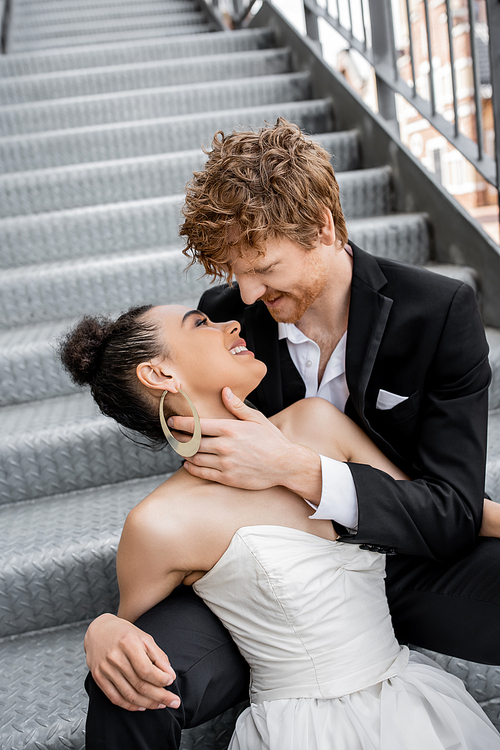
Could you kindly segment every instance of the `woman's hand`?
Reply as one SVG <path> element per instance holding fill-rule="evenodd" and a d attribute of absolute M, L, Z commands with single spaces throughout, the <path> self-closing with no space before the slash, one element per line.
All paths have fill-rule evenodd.
<path fill-rule="evenodd" d="M 88 666 L 97 684 L 113 704 L 131 711 L 141 711 L 168 707 L 178 708 L 181 703 L 177 695 L 164 689 L 174 681 L 176 676 L 165 653 L 158 647 L 153 638 L 128 621 L 110 614 L 103 614 L 91 623 L 86 633 L 84 643 Z"/>

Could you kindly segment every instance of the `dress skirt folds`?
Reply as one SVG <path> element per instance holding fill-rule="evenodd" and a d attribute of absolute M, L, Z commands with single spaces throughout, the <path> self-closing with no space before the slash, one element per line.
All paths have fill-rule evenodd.
<path fill-rule="evenodd" d="M 239 717 L 228 750 L 500 750 L 500 735 L 457 677 L 450 675 L 426 657 L 399 645 L 394 637 L 384 586 L 385 556 L 346 543 L 329 541 L 299 530 L 278 526 L 256 526 L 240 528 L 216 565 L 193 587 L 226 626 L 251 668 L 250 705 Z"/>

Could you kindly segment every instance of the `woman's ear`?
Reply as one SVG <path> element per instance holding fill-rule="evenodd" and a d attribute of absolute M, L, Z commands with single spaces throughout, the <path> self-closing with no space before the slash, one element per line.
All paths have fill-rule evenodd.
<path fill-rule="evenodd" d="M 138 364 L 136 371 L 139 381 L 149 388 L 162 391 L 166 390 L 172 393 L 177 393 L 180 383 L 175 375 L 166 368 L 164 364 L 154 365 L 150 362 Z"/>

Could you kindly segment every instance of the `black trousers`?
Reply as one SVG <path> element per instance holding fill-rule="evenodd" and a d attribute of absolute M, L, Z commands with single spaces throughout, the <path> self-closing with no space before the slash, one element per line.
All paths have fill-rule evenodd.
<path fill-rule="evenodd" d="M 171 689 L 181 697 L 181 704 L 178 710 L 165 709 L 130 712 L 115 706 L 106 698 L 89 674 L 86 685 L 90 700 L 87 724 L 87 750 L 173 750 L 178 748 L 182 729 L 201 724 L 248 697 L 248 668 L 224 627 L 190 588 L 180 586 L 164 601 L 142 616 L 136 624 L 151 635 L 167 654 L 178 676 Z M 482 663 L 500 665 L 500 539 L 480 539 L 473 554 L 451 564 L 436 563 L 424 558 L 397 556 L 387 558 L 387 592 L 396 634 L 400 642 L 414 644 L 443 653 Z"/>

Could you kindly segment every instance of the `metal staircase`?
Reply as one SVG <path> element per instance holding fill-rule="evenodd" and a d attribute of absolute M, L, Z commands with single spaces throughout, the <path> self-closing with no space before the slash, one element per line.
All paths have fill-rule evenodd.
<path fill-rule="evenodd" d="M 461 278 L 481 290 L 475 268 L 439 263 L 426 213 L 397 213 L 392 168 L 383 164 L 364 169 L 357 129 L 335 130 L 336 106 L 329 97 L 311 98 L 313 83 L 309 71 L 294 69 L 294 47 L 281 45 L 269 27 L 217 32 L 205 7 L 188 0 L 46 0 L 11 0 L 7 54 L 0 56 L 0 540 L 0 749 L 19 750 L 82 748 L 85 713 L 83 635 L 89 619 L 118 607 L 114 557 L 125 514 L 179 465 L 171 452 L 151 453 L 126 438 L 115 423 L 99 414 L 88 393 L 79 391 L 63 372 L 55 354 L 55 342 L 82 313 L 117 312 L 139 303 L 187 302 L 194 305 L 207 283 L 194 268 L 185 275 L 178 230 L 184 184 L 205 159 L 200 147 L 219 129 L 256 126 L 283 116 L 313 135 L 329 149 L 338 176 L 350 237 L 365 250 Z M 498 725 L 500 670 L 436 655 L 437 659 L 461 678 Z M 493 497 L 500 497 L 500 330 L 488 329 L 495 378 L 492 383 L 488 488 Z M 183 734 L 183 747 L 225 748 L 234 714 Z"/>

